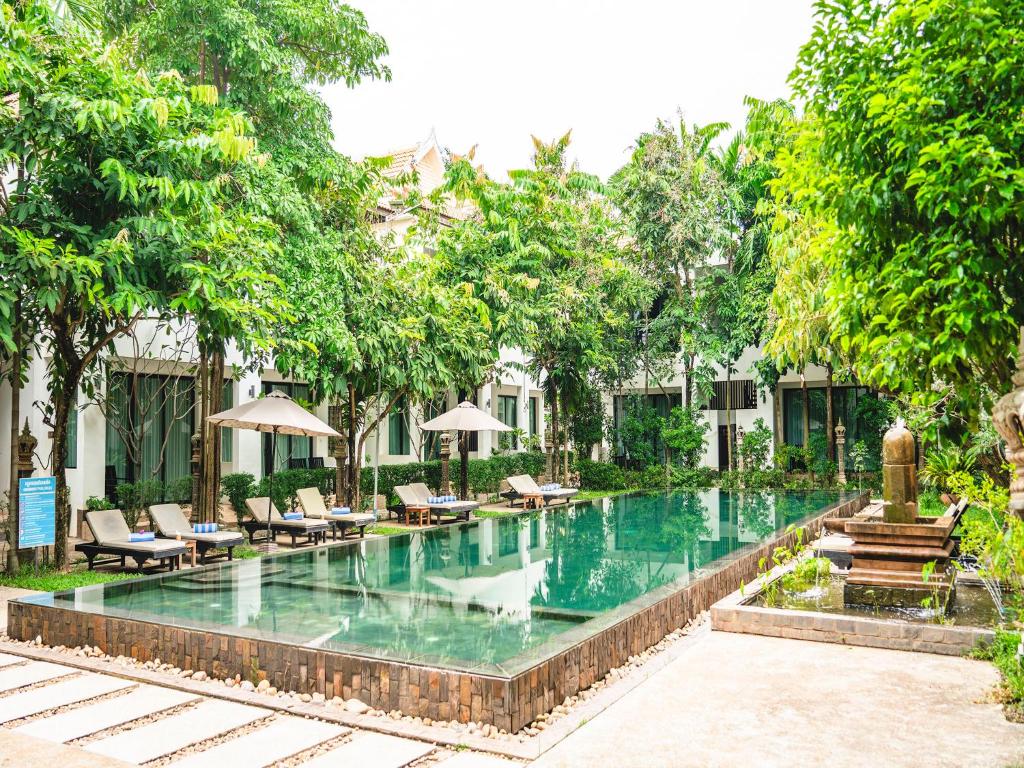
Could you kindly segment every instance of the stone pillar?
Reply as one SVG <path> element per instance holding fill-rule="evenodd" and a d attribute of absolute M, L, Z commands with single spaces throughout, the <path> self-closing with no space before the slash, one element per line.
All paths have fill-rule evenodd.
<path fill-rule="evenodd" d="M 442 432 L 440 436 L 440 447 L 441 477 L 439 493 L 442 495 L 450 495 L 450 462 L 452 434 L 449 432 Z"/>
<path fill-rule="evenodd" d="M 193 519 L 200 507 L 200 489 L 201 485 L 200 476 L 200 461 L 202 445 L 201 436 L 198 431 L 191 436 L 191 457 L 190 462 L 192 481 L 191 504 L 191 514 Z"/>
<path fill-rule="evenodd" d="M 736 438 L 736 445 L 737 467 L 740 472 L 745 471 L 745 464 L 742 451 L 740 450 L 742 446 L 744 435 L 744 431 L 741 426 L 737 426 L 735 434 Z"/>
<path fill-rule="evenodd" d="M 846 430 L 840 419 L 835 429 L 835 440 L 837 452 L 838 468 L 838 473 L 837 480 L 840 485 L 845 485 L 847 481 L 845 470 L 845 454 Z"/>
<path fill-rule="evenodd" d="M 1010 483 L 1010 494 L 1009 511 L 1024 519 L 1024 325 L 1020 329 L 1020 337 L 1015 369 L 1012 378 L 1015 387 L 997 402 L 992 411 L 993 424 L 1006 443 L 1006 457 L 1012 468 Z"/>
<path fill-rule="evenodd" d="M 545 468 L 543 482 L 548 483 L 552 482 L 554 474 L 557 469 L 553 464 L 552 443 L 552 431 L 549 425 L 545 430 L 545 442 L 544 446 L 545 452 Z"/>
<path fill-rule="evenodd" d="M 895 425 L 886 432 L 883 438 L 882 454 L 883 462 L 883 520 L 888 523 L 915 523 L 917 515 L 917 484 L 915 454 L 915 442 L 912 434 L 906 427 L 902 419 L 898 419 Z"/>
<path fill-rule="evenodd" d="M 33 456 L 39 441 L 30 432 L 28 419 L 26 418 L 23 429 L 18 438 L 18 452 L 17 475 L 18 479 L 31 477 L 34 471 Z"/>

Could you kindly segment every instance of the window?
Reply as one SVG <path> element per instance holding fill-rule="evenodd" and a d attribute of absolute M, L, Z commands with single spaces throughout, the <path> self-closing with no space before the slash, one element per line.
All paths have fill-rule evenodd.
<path fill-rule="evenodd" d="M 498 395 L 498 419 L 504 424 L 514 429 L 518 428 L 518 399 L 516 396 L 502 395 Z M 501 432 L 499 439 L 499 444 L 502 449 L 516 449 L 518 446 L 518 439 L 515 432 Z"/>
<path fill-rule="evenodd" d="M 190 377 L 181 377 L 115 372 L 109 376 L 106 400 L 106 463 L 117 482 L 132 482 L 154 479 L 169 483 L 191 475 L 191 438 L 194 431 L 194 380 Z"/>
<path fill-rule="evenodd" d="M 233 461 L 233 428 L 221 428 L 221 461 L 225 463 Z M 226 410 L 234 407 L 234 381 L 228 378 L 224 383 L 222 398 L 222 410 Z"/>
<path fill-rule="evenodd" d="M 66 431 L 66 459 L 65 464 L 66 468 L 77 468 L 77 441 L 79 412 L 78 407 L 78 392 L 76 390 L 70 411 Z"/>
<path fill-rule="evenodd" d="M 529 397 L 529 421 L 530 435 L 535 436 L 539 435 L 540 431 L 539 424 L 539 419 L 538 398 L 534 397 Z"/>
<path fill-rule="evenodd" d="M 388 442 L 389 454 L 395 456 L 407 456 L 410 452 L 410 438 L 407 417 L 407 400 L 403 397 L 395 405 L 388 417 Z"/>
<path fill-rule="evenodd" d="M 726 410 L 731 406 L 732 410 L 756 409 L 757 405 L 757 389 L 752 380 L 732 380 L 728 381 L 714 381 L 713 386 L 713 393 L 709 402 L 703 407 L 707 410 Z"/>
<path fill-rule="evenodd" d="M 869 443 L 869 463 L 873 465 L 878 451 L 873 449 L 873 443 L 878 440 L 878 435 L 869 435 L 859 415 L 858 403 L 867 398 L 876 398 L 874 394 L 862 387 L 844 386 L 834 386 L 832 391 L 833 401 L 833 427 L 841 420 L 846 428 L 847 464 L 849 469 L 848 449 L 859 440 L 863 439 Z M 804 413 L 803 392 L 800 388 L 782 389 L 783 442 L 792 446 L 802 447 L 804 443 L 803 418 Z M 822 386 L 807 387 L 809 432 L 811 439 L 809 448 L 814 449 L 816 453 L 822 452 L 827 442 L 825 431 L 827 416 L 826 389 Z M 870 465 L 869 470 L 878 468 Z"/>
<path fill-rule="evenodd" d="M 304 436 L 292 435 L 277 435 L 276 451 L 272 451 L 272 434 L 264 433 L 263 442 L 263 475 L 269 474 L 271 463 L 271 456 L 274 455 L 274 470 L 279 471 L 288 468 L 290 459 L 307 459 L 312 455 L 313 445 L 313 438 Z M 309 399 L 309 388 L 307 384 L 284 382 L 262 382 L 262 390 L 265 395 L 276 390 L 285 393 L 294 400 L 305 401 Z"/>

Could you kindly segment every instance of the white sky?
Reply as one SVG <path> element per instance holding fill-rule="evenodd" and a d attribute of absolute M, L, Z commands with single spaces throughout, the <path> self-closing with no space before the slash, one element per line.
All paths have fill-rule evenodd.
<path fill-rule="evenodd" d="M 377 155 L 421 141 L 434 129 L 441 144 L 460 154 L 478 144 L 476 159 L 493 175 L 529 164 L 532 133 L 548 141 L 573 129 L 572 153 L 583 169 L 606 178 L 626 161 L 631 142 L 660 117 L 671 117 L 681 108 L 688 123 L 728 122 L 740 128 L 746 113 L 742 100 L 747 94 L 766 99 L 790 95 L 786 79 L 812 27 L 812 0 L 513 0 L 347 0 L 364 12 L 371 28 L 384 36 L 390 47 L 391 82 L 365 82 L 351 91 L 340 84 L 323 90 L 332 112 L 337 149 L 353 156 Z"/>

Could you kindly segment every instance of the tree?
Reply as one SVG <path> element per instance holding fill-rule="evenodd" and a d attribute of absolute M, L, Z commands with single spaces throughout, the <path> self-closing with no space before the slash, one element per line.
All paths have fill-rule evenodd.
<path fill-rule="evenodd" d="M 468 159 L 455 160 L 448 170 L 448 189 L 457 199 L 471 202 L 476 214 L 452 227 L 455 233 L 444 241 L 444 253 L 478 279 L 500 307 L 515 306 L 521 315 L 502 313 L 497 342 L 508 337 L 501 331 L 523 329 L 516 342 L 528 354 L 527 366 L 542 383 L 550 407 L 555 456 L 560 458 L 562 479 L 568 474 L 568 446 L 562 435 L 573 407 L 585 401 L 584 394 L 595 374 L 623 368 L 623 350 L 632 338 L 636 311 L 650 301 L 649 285 L 618 247 L 618 231 L 599 181 L 567 162 L 570 137 L 569 133 L 548 144 L 534 137 L 533 167 L 509 172 L 509 183 L 495 182 L 469 164 Z"/>
<path fill-rule="evenodd" d="M 5 2 L 0 33 L 0 61 L 5 66 L 15 51 L 16 67 L 2 66 L 5 92 L 16 94 L 16 106 L 0 110 L 0 159 L 19 158 L 26 169 L 7 202 L 0 248 L 3 274 L 19 274 L 25 292 L 39 302 L 41 327 L 53 351 L 48 365 L 50 398 L 44 416 L 52 431 L 51 468 L 57 480 L 56 562 L 65 563 L 69 510 L 65 472 L 67 423 L 77 390 L 108 344 L 149 314 L 200 313 L 221 330 L 230 327 L 242 342 L 264 340 L 258 327 L 278 310 L 270 289 L 275 281 L 260 269 L 268 249 L 262 224 L 247 215 L 227 216 L 219 203 L 232 188 L 234 170 L 249 161 L 253 145 L 244 116 L 219 107 L 211 88 L 188 88 L 174 72 L 151 79 L 143 72 L 126 67 L 116 47 L 104 47 L 92 33 L 72 25 L 57 26 L 47 6 L 22 4 L 17 13 Z"/>
<path fill-rule="evenodd" d="M 696 279 L 708 268 L 715 253 L 725 246 L 728 237 L 724 184 L 710 149 L 712 140 L 727 126 L 719 123 L 691 129 L 680 119 L 677 127 L 659 119 L 653 131 L 640 136 L 629 162 L 610 181 L 614 199 L 624 214 L 627 229 L 650 278 L 661 287 L 661 306 L 646 335 L 644 361 L 647 366 L 659 358 L 673 362 L 682 354 L 686 379 L 684 405 L 691 406 L 695 380 L 699 389 L 708 390 L 714 373 L 709 366 L 700 366 L 699 357 L 714 340 L 699 312 Z"/>
<path fill-rule="evenodd" d="M 805 100 L 815 139 L 800 143 L 792 171 L 783 173 L 783 183 L 831 234 L 827 248 L 814 249 L 825 279 L 824 312 L 833 339 L 849 357 L 860 381 L 892 392 L 927 393 L 935 382 L 954 386 L 977 405 L 986 400 L 985 387 L 1001 391 L 1009 384 L 1011 354 L 1019 325 L 1024 324 L 1024 273 L 1019 269 L 1024 196 L 1022 124 L 1024 55 L 1020 43 L 1024 4 L 1018 0 L 895 0 L 887 3 L 855 0 L 820 5 L 813 35 L 802 51 L 792 79 L 797 94 Z"/>

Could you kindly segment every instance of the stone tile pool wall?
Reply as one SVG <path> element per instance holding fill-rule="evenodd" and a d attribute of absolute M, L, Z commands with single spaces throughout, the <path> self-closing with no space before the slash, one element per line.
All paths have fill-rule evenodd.
<path fill-rule="evenodd" d="M 267 678 L 277 689 L 358 698 L 375 708 L 439 720 L 482 721 L 514 733 L 607 674 L 609 670 L 646 649 L 757 575 L 758 561 L 779 546 L 791 546 L 797 534 L 791 531 L 747 546 L 716 562 L 714 571 L 682 587 L 668 585 L 647 596 L 641 607 L 620 621 L 520 673 L 506 677 L 395 662 L 262 639 L 245 638 L 214 631 L 183 628 L 38 604 L 11 602 L 8 607 L 8 635 L 25 641 L 40 636 L 47 645 L 93 645 L 112 656 L 125 655 L 144 661 L 157 659 L 184 669 L 201 670 L 214 677 L 234 676 Z M 867 505 L 867 494 L 835 503 L 801 524 L 806 540 L 816 535 L 826 517 L 850 515 Z"/>

